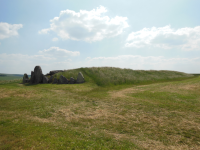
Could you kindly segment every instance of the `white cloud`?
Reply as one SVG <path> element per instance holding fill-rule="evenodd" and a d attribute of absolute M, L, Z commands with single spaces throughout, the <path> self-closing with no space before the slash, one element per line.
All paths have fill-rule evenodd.
<path fill-rule="evenodd" d="M 19 73 L 21 74 L 26 73 L 30 74 L 34 67 L 38 65 L 42 67 L 42 70 L 44 74 L 52 70 L 57 70 L 70 69 L 84 67 L 94 67 L 92 66 L 98 67 L 105 66 L 125 68 L 145 70 L 172 70 L 190 73 L 199 73 L 200 71 L 200 57 L 192 58 L 166 58 L 162 56 L 154 57 L 156 56 L 149 56 L 145 57 L 138 55 L 122 55 L 115 57 L 101 57 L 87 58 L 86 60 L 82 61 L 74 61 L 69 58 L 59 59 L 51 55 L 52 56 L 46 56 L 45 54 L 37 55 L 12 54 L 8 54 L 4 53 L 0 55 L 0 67 L 1 73 Z"/>
<path fill-rule="evenodd" d="M 51 40 L 54 41 L 54 42 L 59 40 L 58 39 L 58 37 L 57 39 L 56 37 Z"/>
<path fill-rule="evenodd" d="M 56 58 L 44 56 L 45 55 L 32 55 L 16 54 L 9 54 L 3 53 L 1 54 L 0 55 L 0 64 L 5 63 L 12 62 L 13 64 L 17 64 L 20 60 L 24 62 L 28 62 L 27 63 L 32 61 L 36 61 L 37 62 L 39 60 L 49 61 L 56 60 Z"/>
<path fill-rule="evenodd" d="M 8 38 L 12 36 L 17 36 L 18 34 L 18 30 L 24 26 L 21 24 L 14 24 L 12 25 L 4 22 L 0 22 L 0 39 L 3 39 Z"/>
<path fill-rule="evenodd" d="M 79 56 L 80 54 L 81 53 L 76 51 L 74 52 L 63 49 L 58 48 L 60 47 L 52 47 L 48 49 L 47 50 L 39 51 L 39 54 L 35 55 L 17 54 L 8 54 L 4 53 L 0 54 L 0 67 L 1 73 L 17 73 L 21 74 L 26 73 L 30 74 L 34 67 L 38 65 L 41 66 L 44 74 L 52 70 L 62 70 L 64 69 L 75 68 L 73 67 L 78 65 L 74 65 L 75 61 L 74 63 L 68 56 Z M 60 57 L 63 56 L 65 57 Z"/>
<path fill-rule="evenodd" d="M 51 47 L 51 48 L 43 50 L 44 51 L 39 51 L 40 54 L 43 54 L 57 56 L 61 56 L 65 57 L 70 56 L 79 56 L 80 54 L 80 52 L 78 51 L 71 51 L 59 48 L 60 47 Z"/>
<path fill-rule="evenodd" d="M 89 42 L 97 41 L 101 40 L 105 38 L 112 37 L 116 36 L 120 34 L 124 31 L 124 29 L 128 27 L 127 18 L 125 17 L 115 16 L 117 17 L 111 18 L 103 15 L 107 10 L 105 7 L 101 6 L 96 9 L 90 10 L 92 11 L 81 10 L 78 12 L 71 10 L 66 9 L 68 10 L 61 11 L 59 17 L 54 17 L 51 21 L 50 28 L 44 29 L 38 32 L 41 34 L 46 34 L 50 31 L 51 31 L 55 32 L 58 36 L 65 40 L 69 39 L 76 40 L 81 40 Z"/>
<path fill-rule="evenodd" d="M 189 28 L 189 27 L 177 29 L 178 30 L 172 29 L 169 25 L 167 26 L 158 28 L 154 27 L 150 28 L 143 28 L 142 30 L 135 32 L 130 33 L 127 38 L 125 46 L 128 47 L 134 47 L 139 48 L 147 46 L 152 46 L 164 48 L 166 49 L 177 48 L 185 50 L 200 50 L 200 26 L 195 27 L 193 28 Z"/>
<path fill-rule="evenodd" d="M 56 58 L 44 56 L 45 55 L 33 55 L 15 54 L 9 54 L 3 53 L 1 54 L 0 55 L 0 67 L 1 73 L 17 73 L 21 74 L 26 73 L 30 74 L 31 73 L 31 69 L 32 71 L 36 65 L 40 65 L 47 64 L 50 62 L 55 62 L 56 60 Z"/>
<path fill-rule="evenodd" d="M 33 55 L 15 54 L 9 54 L 4 53 L 0 54 L 0 67 L 1 73 L 21 74 L 22 74 L 26 73 L 31 74 L 31 71 L 33 71 L 35 66 L 39 65 L 40 66 L 41 66 L 43 74 L 45 74 L 52 70 L 60 70 L 67 69 L 71 67 L 73 67 L 73 63 L 71 59 L 67 59 L 61 60 L 56 58 L 52 56 L 51 57 L 43 55 Z"/>
<path fill-rule="evenodd" d="M 138 55 L 119 55 L 121 56 L 113 57 L 96 57 L 92 58 L 88 57 L 86 60 L 87 62 L 87 66 L 110 66 L 124 68 L 138 69 L 145 70 L 151 70 L 149 69 L 158 70 L 173 70 L 191 73 L 199 73 L 200 71 L 200 67 L 199 69 L 200 63 L 200 57 L 192 58 L 166 58 L 162 56 L 149 56 L 145 57 Z"/>

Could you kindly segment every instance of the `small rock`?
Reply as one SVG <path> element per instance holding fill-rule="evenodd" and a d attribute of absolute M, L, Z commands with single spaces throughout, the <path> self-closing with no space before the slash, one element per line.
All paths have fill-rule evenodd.
<path fill-rule="evenodd" d="M 85 81 L 82 73 L 80 72 L 79 71 L 77 79 L 77 83 L 84 83 Z"/>
<path fill-rule="evenodd" d="M 63 84 L 68 84 L 68 82 L 67 78 L 65 78 L 62 74 L 60 77 L 60 83 Z"/>

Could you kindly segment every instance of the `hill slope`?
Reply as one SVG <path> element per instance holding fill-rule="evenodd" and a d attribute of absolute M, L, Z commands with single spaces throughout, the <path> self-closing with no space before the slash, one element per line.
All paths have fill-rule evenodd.
<path fill-rule="evenodd" d="M 60 72 L 54 75 L 57 79 L 61 75 L 62 75 L 69 79 L 71 77 L 77 78 L 78 72 L 82 72 L 85 78 L 86 82 L 90 81 L 95 83 L 99 86 L 117 85 L 128 84 L 136 84 L 149 83 L 161 81 L 167 81 L 186 78 L 193 77 L 193 75 L 175 71 L 169 71 L 163 70 L 159 71 L 153 70 L 137 70 L 125 69 L 110 67 L 93 67 L 89 68 L 81 68 L 72 70 L 68 70 L 64 72 Z"/>

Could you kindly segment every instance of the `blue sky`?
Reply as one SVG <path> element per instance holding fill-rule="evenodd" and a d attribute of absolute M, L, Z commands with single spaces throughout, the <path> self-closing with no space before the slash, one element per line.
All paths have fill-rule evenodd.
<path fill-rule="evenodd" d="M 96 67 L 107 66 L 145 70 L 172 70 L 190 73 L 200 73 L 200 12 L 199 8 L 200 4 L 199 0 L 139 0 L 100 0 L 102 1 L 88 0 L 81 1 L 75 0 L 71 1 L 67 0 L 8 0 L 0 0 L 0 73 L 17 73 L 21 74 L 26 73 L 30 74 L 36 65 L 41 65 L 44 74 L 51 70 L 70 69 L 84 67 Z"/>

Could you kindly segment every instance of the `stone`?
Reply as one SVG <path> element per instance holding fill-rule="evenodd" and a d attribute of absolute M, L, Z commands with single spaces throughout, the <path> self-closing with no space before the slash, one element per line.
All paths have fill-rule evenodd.
<path fill-rule="evenodd" d="M 46 76 L 49 75 L 51 76 L 59 72 L 63 72 L 63 70 L 54 70 L 50 71 L 50 72 L 46 74 Z"/>
<path fill-rule="evenodd" d="M 43 83 L 48 83 L 48 79 L 49 81 L 48 77 L 47 77 L 43 75 L 43 80 L 42 78 Z"/>
<path fill-rule="evenodd" d="M 30 81 L 30 79 L 25 79 L 25 82 L 23 83 L 29 83 Z"/>
<path fill-rule="evenodd" d="M 48 81 L 48 83 L 52 83 L 53 82 L 53 78 L 54 78 L 52 75 Z"/>
<path fill-rule="evenodd" d="M 74 84 L 74 78 L 72 76 L 70 79 L 70 84 Z"/>
<path fill-rule="evenodd" d="M 23 83 L 27 83 L 29 80 L 29 78 L 27 74 L 25 73 L 23 77 Z"/>
<path fill-rule="evenodd" d="M 62 83 L 61 79 L 58 79 L 58 84 L 65 84 L 63 83 Z"/>
<path fill-rule="evenodd" d="M 82 73 L 80 72 L 79 71 L 77 79 L 77 83 L 84 83 L 85 81 Z"/>
<path fill-rule="evenodd" d="M 62 74 L 60 77 L 60 83 L 63 84 L 68 84 L 68 82 L 67 78 L 65 78 Z"/>
<path fill-rule="evenodd" d="M 30 82 L 33 83 L 34 83 L 34 79 L 35 75 L 34 77 L 34 73 L 35 72 L 31 71 L 31 77 Z"/>
<path fill-rule="evenodd" d="M 54 78 L 53 83 L 53 84 L 57 84 L 58 83 L 58 79 L 56 78 Z"/>
<path fill-rule="evenodd" d="M 40 66 L 36 66 L 34 69 L 34 83 L 39 84 L 37 83 L 42 83 L 43 76 L 41 67 Z"/>
<path fill-rule="evenodd" d="M 60 78 L 59 80 L 58 78 L 57 84 L 61 84 Z"/>

